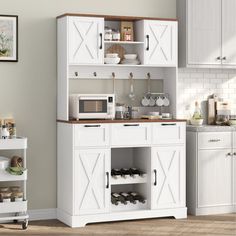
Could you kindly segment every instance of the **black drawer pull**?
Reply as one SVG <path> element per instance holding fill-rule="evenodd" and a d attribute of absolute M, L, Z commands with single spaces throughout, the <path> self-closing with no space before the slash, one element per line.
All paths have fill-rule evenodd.
<path fill-rule="evenodd" d="M 138 124 L 124 124 L 125 127 L 138 127 L 140 125 Z"/>
<path fill-rule="evenodd" d="M 84 125 L 84 127 L 88 128 L 92 128 L 101 127 L 101 125 Z"/>
<path fill-rule="evenodd" d="M 163 126 L 176 126 L 176 123 L 163 123 L 165 124 L 160 124 Z"/>

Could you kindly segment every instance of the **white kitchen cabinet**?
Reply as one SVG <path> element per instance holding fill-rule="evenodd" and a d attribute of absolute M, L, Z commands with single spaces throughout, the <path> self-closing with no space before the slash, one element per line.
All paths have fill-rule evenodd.
<path fill-rule="evenodd" d="M 233 182 L 232 184 L 233 179 L 233 175 L 232 171 L 233 171 L 232 165 L 233 163 L 233 159 L 231 155 L 232 149 L 222 149 L 220 150 L 200 150 L 198 154 L 198 187 L 197 185 L 198 191 L 198 208 L 206 207 L 229 206 L 233 205 Z"/>
<path fill-rule="evenodd" d="M 110 188 L 109 184 L 110 166 L 110 149 L 87 149 L 83 150 L 75 150 L 74 159 L 74 199 L 76 199 L 74 209 L 74 215 L 84 215 L 89 214 L 104 213 L 109 211 L 110 203 Z"/>
<path fill-rule="evenodd" d="M 195 215 L 221 214 L 234 212 L 234 198 L 236 189 L 235 180 L 235 174 L 236 174 L 233 151 L 233 144 L 235 147 L 235 138 L 233 133 L 228 126 L 224 131 L 209 130 L 212 128 L 210 126 L 208 131 L 204 130 L 204 132 L 190 130 L 187 132 L 187 204 L 189 213 Z"/>
<path fill-rule="evenodd" d="M 119 124 L 112 124 L 111 127 L 111 145 L 114 146 L 146 146 L 151 144 L 151 125 L 146 123 L 129 123 L 121 124 L 123 123 Z"/>
<path fill-rule="evenodd" d="M 236 43 L 236 14 L 235 16 L 236 8 L 236 1 L 234 0 L 222 0 L 222 63 L 225 65 L 236 65 L 236 51 L 235 47 Z"/>
<path fill-rule="evenodd" d="M 151 167 L 151 208 L 154 209 L 171 208 L 175 208 L 180 207 L 185 205 L 185 150 L 184 146 L 171 146 L 167 147 L 156 147 L 152 148 Z"/>
<path fill-rule="evenodd" d="M 109 142 L 109 125 L 105 124 L 82 124 L 78 125 L 75 125 L 74 128 L 75 129 L 74 136 L 74 143 L 76 147 L 93 147 L 108 146 Z"/>
<path fill-rule="evenodd" d="M 236 8 L 236 2 L 233 0 L 197 0 L 179 0 L 177 3 L 177 11 L 179 26 L 179 66 L 186 67 L 221 68 L 235 68 L 236 64 L 236 51 L 235 47 L 236 33 L 236 18 L 235 14 Z"/>
<path fill-rule="evenodd" d="M 84 126 L 93 124 L 81 124 L 79 120 L 77 124 L 73 123 L 58 122 L 57 150 L 58 198 L 57 218 L 71 227 L 80 227 L 84 226 L 88 223 L 110 221 L 174 216 L 176 218 L 187 218 L 187 212 L 185 198 L 185 141 L 175 144 L 163 143 L 161 147 L 156 137 L 157 144 L 154 144 L 152 136 L 156 122 L 147 122 L 133 123 L 128 121 L 125 123 L 110 123 L 110 120 L 103 124 L 95 123 L 92 125 L 101 125 L 101 127 L 89 127 L 87 132 Z M 138 203 L 134 205 L 130 202 L 126 205 L 119 203 L 118 206 L 111 203 L 111 192 L 123 192 L 137 192 L 146 199 L 144 203 Z M 131 168 L 134 167 L 138 168 L 144 172 L 143 176 L 136 177 L 120 178 L 115 179 L 111 177 L 111 169 L 116 168 Z M 109 131 L 107 144 L 103 147 L 102 138 L 105 130 Z M 98 140 L 98 144 L 93 140 L 94 135 Z M 134 126 L 123 126 L 125 125 L 136 125 Z M 159 140 L 163 137 L 159 135 Z M 84 135 L 85 140 L 81 139 Z"/>
<path fill-rule="evenodd" d="M 103 32 L 104 30 L 104 18 L 92 17 L 68 17 L 69 30 L 68 33 L 68 46 L 69 60 L 69 64 L 103 64 L 104 50 Z"/>
<path fill-rule="evenodd" d="M 234 158 L 233 163 L 233 186 L 236 186 L 236 131 L 234 132 L 233 133 L 233 158 L 234 156 L 233 160 Z M 236 187 L 234 187 L 234 212 L 236 212 Z"/>
<path fill-rule="evenodd" d="M 156 144 L 181 144 L 185 143 L 186 131 L 185 127 L 186 127 L 185 123 L 177 122 L 168 122 L 164 123 L 159 123 L 153 124 L 153 143 Z"/>
<path fill-rule="evenodd" d="M 165 21 L 145 20 L 144 23 L 145 44 L 144 61 L 144 65 L 162 65 L 167 66 L 176 65 L 177 61 L 177 22 Z"/>

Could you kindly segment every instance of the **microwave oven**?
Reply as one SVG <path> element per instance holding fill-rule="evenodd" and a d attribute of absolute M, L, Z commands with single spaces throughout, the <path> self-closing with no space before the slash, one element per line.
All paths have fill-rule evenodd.
<path fill-rule="evenodd" d="M 69 97 L 69 113 L 70 119 L 77 119 L 75 120 L 84 119 L 114 119 L 115 117 L 115 95 L 113 94 L 71 94 Z"/>

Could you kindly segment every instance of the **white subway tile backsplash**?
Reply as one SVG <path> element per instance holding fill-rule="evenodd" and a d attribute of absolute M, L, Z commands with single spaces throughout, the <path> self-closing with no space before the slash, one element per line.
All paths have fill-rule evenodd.
<path fill-rule="evenodd" d="M 236 114 L 236 70 L 212 69 L 199 69 L 179 68 L 179 82 L 178 91 L 179 95 L 178 102 L 178 118 L 189 118 L 189 113 L 193 112 L 195 101 L 201 102 L 207 100 L 208 96 L 214 93 L 223 98 L 231 101 L 232 105 L 232 113 Z M 191 107 L 189 110 L 189 106 Z"/>

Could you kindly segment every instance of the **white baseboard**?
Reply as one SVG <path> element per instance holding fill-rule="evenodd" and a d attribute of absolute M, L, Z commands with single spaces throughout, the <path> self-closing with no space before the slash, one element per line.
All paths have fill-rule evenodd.
<path fill-rule="evenodd" d="M 42 209 L 32 210 L 28 210 L 29 218 L 30 221 L 40 220 L 44 220 L 55 219 L 57 218 L 57 212 L 56 208 L 53 208 L 49 209 Z"/>

